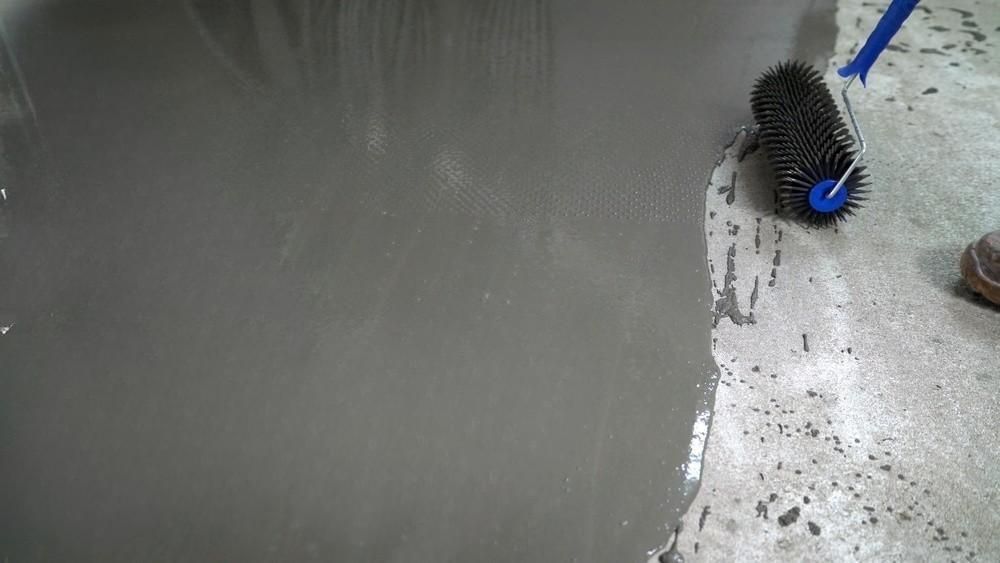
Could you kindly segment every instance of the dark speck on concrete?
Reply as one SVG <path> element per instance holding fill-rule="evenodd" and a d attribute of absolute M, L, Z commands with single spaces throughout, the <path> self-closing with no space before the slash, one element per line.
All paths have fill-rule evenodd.
<path fill-rule="evenodd" d="M 922 92 L 922 95 L 926 95 L 938 93 L 938 89 L 934 87 L 930 87 L 928 88 Z"/>
<path fill-rule="evenodd" d="M 962 33 L 966 33 L 971 35 L 976 42 L 982 42 L 986 40 L 986 35 L 978 31 L 970 30 L 961 30 Z"/>
<path fill-rule="evenodd" d="M 805 352 L 809 352 L 809 349 L 808 338 L 807 334 L 802 334 L 803 346 L 803 351 Z"/>
<path fill-rule="evenodd" d="M 755 508 L 758 518 L 768 519 L 768 508 L 767 504 L 763 501 L 759 501 Z"/>
<path fill-rule="evenodd" d="M 931 26 L 928 28 L 935 31 L 942 32 L 949 31 L 949 28 L 943 26 L 937 25 L 933 26 Z"/>
<path fill-rule="evenodd" d="M 963 19 L 974 17 L 974 13 L 969 11 L 956 8 L 946 8 L 949 10 L 960 14 Z"/>
<path fill-rule="evenodd" d="M 706 523 L 708 517 L 711 513 L 709 505 L 705 505 L 703 509 L 698 521 L 699 531 L 703 530 Z"/>
<path fill-rule="evenodd" d="M 790 509 L 785 513 L 778 517 L 779 524 L 783 527 L 787 526 L 797 521 L 800 515 L 800 508 L 796 506 Z"/>
<path fill-rule="evenodd" d="M 717 326 L 722 317 L 727 317 L 735 324 L 739 326 L 755 323 L 752 313 L 748 315 L 743 314 L 740 310 L 734 283 L 737 278 L 735 271 L 735 264 L 736 246 L 733 242 L 727 254 L 727 270 L 724 279 L 724 287 L 715 303 L 713 326 Z"/>
<path fill-rule="evenodd" d="M 919 53 L 927 54 L 931 54 L 938 55 L 947 56 L 947 53 L 944 53 L 944 52 L 937 49 L 931 48 L 921 48 Z"/>
<path fill-rule="evenodd" d="M 906 49 L 900 46 L 893 44 L 891 44 L 887 46 L 887 50 L 892 51 L 901 52 L 905 52 L 903 53 L 910 52 Z"/>
<path fill-rule="evenodd" d="M 820 535 L 821 529 L 818 525 L 811 521 L 807 522 L 808 528 L 811 534 L 815 536 Z"/>
<path fill-rule="evenodd" d="M 970 20 L 965 20 L 961 22 L 961 25 L 966 27 L 970 27 L 979 28 L 978 24 L 974 21 Z"/>

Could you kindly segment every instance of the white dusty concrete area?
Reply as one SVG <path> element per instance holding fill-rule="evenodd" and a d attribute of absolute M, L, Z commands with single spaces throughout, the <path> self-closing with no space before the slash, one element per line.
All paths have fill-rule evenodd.
<path fill-rule="evenodd" d="M 809 229 L 774 215 L 771 175 L 761 150 L 739 159 L 746 136 L 738 137 L 712 175 L 707 191 L 706 234 L 715 291 L 724 307 L 729 282 L 740 308 L 717 320 L 714 354 L 722 372 L 705 460 L 702 487 L 684 522 L 677 546 L 689 561 L 844 561 L 1000 561 L 1000 405 L 1000 309 L 970 294 L 959 277 L 959 255 L 968 243 L 1000 225 L 1000 3 L 968 0 L 924 1 L 871 72 L 868 90 L 855 89 L 853 98 L 870 146 L 866 163 L 874 185 L 866 209 L 835 231 Z M 838 95 L 841 82 L 835 72 L 877 21 L 876 7 L 858 0 L 839 3 L 837 51 L 827 70 L 828 83 Z"/>

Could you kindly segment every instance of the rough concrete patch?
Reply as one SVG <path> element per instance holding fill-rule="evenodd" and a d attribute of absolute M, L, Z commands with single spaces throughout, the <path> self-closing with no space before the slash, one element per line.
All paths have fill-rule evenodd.
<path fill-rule="evenodd" d="M 968 243 L 998 226 L 1000 165 L 983 155 L 998 153 L 1000 58 L 991 45 L 992 58 L 969 48 L 948 50 L 952 57 L 918 53 L 920 48 L 943 49 L 969 40 L 961 22 L 973 16 L 984 30 L 1000 24 L 1000 6 L 954 1 L 957 10 L 933 10 L 928 20 L 911 19 L 900 35 L 902 54 L 887 53 L 872 74 L 868 90 L 857 93 L 856 106 L 871 147 L 867 164 L 875 182 L 868 207 L 840 229 L 821 231 L 790 224 L 773 213 L 772 180 L 761 155 L 739 153 L 750 140 L 738 137 L 714 172 L 710 186 L 727 184 L 735 171 L 740 179 L 740 194 L 730 206 L 714 189 L 707 190 L 706 229 L 710 261 L 722 263 L 735 251 L 731 289 L 745 303 L 749 295 L 755 324 L 740 326 L 722 316 L 714 333 L 714 352 L 722 374 L 706 459 L 702 490 L 694 506 L 712 506 L 712 517 L 699 529 L 697 512 L 687 515 L 678 545 L 690 560 L 994 560 L 1000 558 L 1000 454 L 1000 445 L 992 429 L 1000 419 L 997 344 L 1000 339 L 1000 310 L 973 297 L 960 281 L 957 258 Z M 826 73 L 829 85 L 839 85 L 833 71 L 874 24 L 878 14 L 854 0 L 840 4 L 837 56 Z M 713 272 L 717 291 L 725 285 L 722 267 Z M 734 224 L 754 226 L 732 232 Z"/>

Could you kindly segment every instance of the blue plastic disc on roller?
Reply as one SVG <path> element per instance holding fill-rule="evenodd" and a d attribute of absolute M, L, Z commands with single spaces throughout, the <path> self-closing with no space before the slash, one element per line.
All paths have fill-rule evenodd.
<path fill-rule="evenodd" d="M 846 186 L 843 187 L 832 197 L 828 199 L 827 194 L 836 186 L 837 182 L 833 180 L 825 180 L 816 184 L 809 192 L 809 204 L 816 212 L 823 213 L 829 213 L 836 212 L 844 205 L 848 198 L 848 190 Z"/>

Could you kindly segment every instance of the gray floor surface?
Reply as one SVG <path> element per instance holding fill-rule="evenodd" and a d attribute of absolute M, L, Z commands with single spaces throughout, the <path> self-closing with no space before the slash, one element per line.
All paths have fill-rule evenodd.
<path fill-rule="evenodd" d="M 0 245 L 0 475 L 0 557 L 13 561 L 458 561 L 638 561 L 665 542 L 695 493 L 700 436 L 717 368 L 710 352 L 710 295 L 703 234 L 704 186 L 718 149 L 746 119 L 748 86 L 763 68 L 790 55 L 822 60 L 834 37 L 830 3 L 693 1 L 325 2 L 51 2 L 4 4 L 3 209 Z"/>

